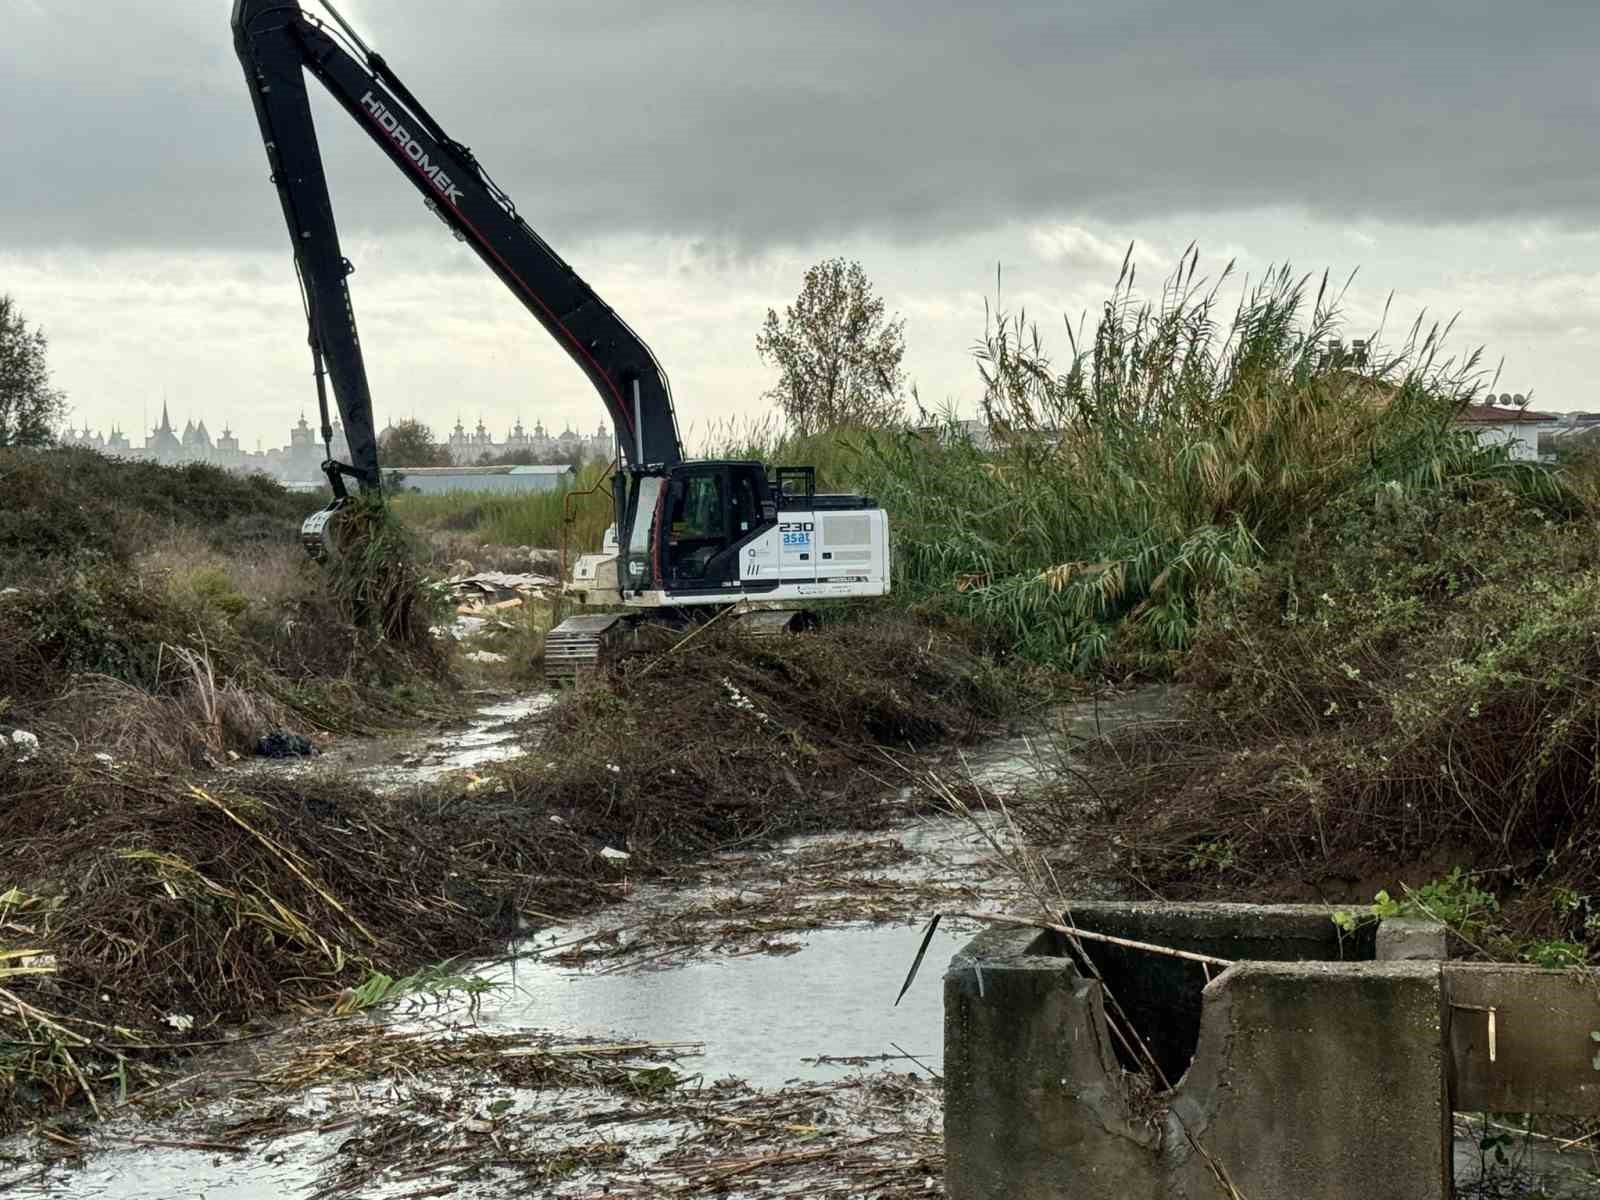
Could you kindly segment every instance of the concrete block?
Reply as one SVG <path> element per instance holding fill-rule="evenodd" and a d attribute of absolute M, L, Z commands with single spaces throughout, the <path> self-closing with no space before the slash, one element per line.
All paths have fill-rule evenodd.
<path fill-rule="evenodd" d="M 1191 1070 L 1173 1094 L 1173 1112 L 1249 1197 L 1292 1197 L 1296 1200 L 1445 1200 L 1451 1193 L 1450 1110 L 1444 1085 L 1443 1014 L 1437 963 L 1238 963 L 1207 988 L 1198 1051 Z M 1190 1155 L 1177 1176 L 1187 1188 L 1170 1194 L 1198 1197 L 1217 1194 L 1212 1171 L 1198 1155 Z"/>
<path fill-rule="evenodd" d="M 1209 981 L 1194 963 L 1089 944 L 1125 1009 L 1138 996 L 1134 1025 L 1163 1059 L 1181 1058 L 1171 1093 L 1151 1096 L 1120 1064 L 1101 985 L 1078 971 L 1059 938 L 1027 931 L 984 933 L 955 957 L 946 976 L 946 1190 L 952 1200 L 1213 1200 L 1220 1193 L 1213 1162 L 1245 1196 L 1311 1200 L 1442 1200 L 1450 1194 L 1449 1132 L 1440 969 L 1437 963 L 1316 962 L 1299 954 L 1316 943 L 1343 951 L 1327 907 L 1295 906 L 1280 913 L 1240 912 L 1249 906 L 1073 906 L 1078 927 L 1235 958 L 1244 944 L 1299 961 L 1238 963 Z M 1182 938 L 1180 910 L 1202 909 L 1197 926 Z M 1195 1027 L 1188 1039 L 1170 1031 L 1189 1022 Z M 1282 922 L 1283 940 L 1273 941 L 1274 921 Z"/>
<path fill-rule="evenodd" d="M 1333 923 L 1333 905 L 1256 905 L 1231 903 L 1075 902 L 1062 921 L 1092 931 L 1235 961 L 1371 960 L 1374 930 L 1370 924 L 1352 934 L 1343 932 Z M 1202 990 L 1216 973 L 1187 960 L 1157 956 L 1099 943 L 1089 943 L 1098 968 L 1172 1081 L 1185 1072 L 1199 1036 Z M 1066 954 L 1065 942 L 1056 942 L 1054 953 Z"/>
<path fill-rule="evenodd" d="M 1375 957 L 1381 961 L 1441 961 L 1448 958 L 1448 929 L 1441 923 L 1425 919 L 1405 918 L 1385 918 L 1378 923 L 1375 938 Z"/>
<path fill-rule="evenodd" d="M 1052 939 L 1024 930 L 983 933 L 955 956 L 945 977 L 945 1064 L 946 1192 L 958 1199 L 1058 1200 L 1069 1195 L 1085 1199 L 1160 1195 L 1159 1130 L 1134 1119 L 1102 1011 L 1100 986 L 1075 972 L 1069 960 L 1052 952 Z"/>
<path fill-rule="evenodd" d="M 1455 1110 L 1472 1112 L 1555 1113 L 1583 1116 L 1600 1115 L 1600 1071 L 1594 1066 L 1600 1046 L 1590 1035 L 1600 1030 L 1600 972 L 1585 969 L 1553 970 L 1507 964 L 1447 963 L 1443 970 L 1448 1026 L 1450 1092 Z M 1489 1011 L 1494 1010 L 1495 1045 L 1490 1053 Z"/>

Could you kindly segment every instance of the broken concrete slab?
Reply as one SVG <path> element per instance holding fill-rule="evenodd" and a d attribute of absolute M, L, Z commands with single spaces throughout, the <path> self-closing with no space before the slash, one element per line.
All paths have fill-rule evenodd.
<path fill-rule="evenodd" d="M 1448 958 L 1448 929 L 1441 922 L 1413 918 L 1386 918 L 1377 924 L 1375 936 L 1375 957 L 1387 961 L 1442 961 Z"/>
<path fill-rule="evenodd" d="M 1024 1196 L 1028 1200 L 1176 1200 L 1232 1194 L 1312 1200 L 1442 1200 L 1452 1192 L 1452 1110 L 1600 1116 L 1600 971 L 1444 961 L 1445 931 L 1434 922 L 1386 921 L 1356 937 L 1332 927 L 1332 908 L 1187 904 L 1074 903 L 1060 920 L 1084 930 L 1233 961 L 1224 969 L 1155 951 L 1086 940 L 1074 949 L 1062 933 L 1023 928 L 981 934 L 954 958 L 946 975 L 946 1192 L 954 1200 Z M 1135 1036 L 1119 1031 L 1119 1010 L 1160 1067 L 1160 1074 L 1136 1074 Z"/>
<path fill-rule="evenodd" d="M 1180 1127 L 1167 1133 L 1169 1150 L 1192 1136 L 1195 1151 L 1175 1178 L 1189 1188 L 1179 1195 L 1216 1194 L 1212 1165 L 1198 1154 L 1201 1146 L 1245 1195 L 1313 1200 L 1446 1198 L 1452 1193 L 1451 1110 L 1446 1093 L 1439 966 L 1438 962 L 1282 963 L 1250 962 L 1233 966 L 1207 988 L 1198 1051 L 1191 1069 L 1173 1093 L 1171 1114 Z"/>
<path fill-rule="evenodd" d="M 1087 930 L 1233 961 L 1372 960 L 1375 956 L 1375 926 L 1371 922 L 1348 933 L 1334 923 L 1335 906 L 1303 904 L 1254 905 L 1233 903 L 1073 902 L 1065 922 Z M 1097 945 L 1093 951 L 1095 962 L 1134 1025 L 1144 1034 L 1168 1078 L 1176 1081 L 1187 1068 L 1199 1036 L 1202 991 L 1217 972 L 1185 960 L 1160 957 L 1125 948 Z"/>

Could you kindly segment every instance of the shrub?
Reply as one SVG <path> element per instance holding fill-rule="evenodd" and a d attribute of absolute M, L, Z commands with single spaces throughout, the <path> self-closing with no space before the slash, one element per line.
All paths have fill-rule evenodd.
<path fill-rule="evenodd" d="M 1454 487 L 1409 495 L 1348 495 L 1329 507 L 1240 589 L 1215 599 L 1186 670 L 1198 687 L 1182 720 L 1122 741 L 1101 787 L 1134 871 L 1160 891 L 1216 896 L 1218 889 L 1369 899 L 1373 880 L 1420 883 L 1440 861 L 1478 872 L 1479 886 L 1518 899 L 1505 913 L 1509 931 L 1600 945 L 1589 898 L 1600 893 L 1600 579 L 1600 531 L 1592 517 L 1562 514 L 1502 481 L 1459 480 Z M 1233 851 L 1227 864 L 1196 870 L 1194 848 L 1223 840 Z M 1050 836 L 1065 836 L 1070 826 L 1066 808 Z"/>

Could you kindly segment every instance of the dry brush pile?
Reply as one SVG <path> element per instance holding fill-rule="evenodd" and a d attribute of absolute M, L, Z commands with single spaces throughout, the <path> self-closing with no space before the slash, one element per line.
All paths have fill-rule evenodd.
<path fill-rule="evenodd" d="M 83 450 L 0 451 L 0 719 L 25 726 L 57 744 L 84 744 L 172 768 L 223 760 L 229 751 L 248 753 L 261 735 L 286 723 L 339 730 L 380 723 L 448 693 L 447 663 L 427 628 L 437 604 L 418 573 L 403 537 L 377 510 L 362 509 L 347 524 L 347 550 L 328 572 L 308 562 L 298 543 L 299 524 L 316 502 L 260 477 L 237 477 L 213 467 L 120 462 Z"/>

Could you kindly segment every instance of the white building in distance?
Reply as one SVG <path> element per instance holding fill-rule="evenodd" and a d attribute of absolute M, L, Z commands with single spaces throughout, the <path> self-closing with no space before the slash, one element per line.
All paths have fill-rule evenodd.
<path fill-rule="evenodd" d="M 160 422 L 137 448 L 116 424 L 108 435 L 85 427 L 64 429 L 58 439 L 61 445 L 84 447 L 117 457 L 175 465 L 199 462 L 242 473 L 262 473 L 286 483 L 322 484 L 321 466 L 327 452 L 316 429 L 307 422 L 304 412 L 289 432 L 286 446 L 245 451 L 228 425 L 214 439 L 203 420 L 187 420 L 182 431 L 174 429 L 165 401 Z M 475 433 L 468 434 L 459 420 L 446 444 L 454 463 L 473 466 L 509 454 L 549 463 L 576 463 L 597 459 L 609 461 L 614 452 L 614 440 L 603 424 L 592 437 L 568 429 L 558 436 L 549 436 L 540 421 L 529 434 L 519 420 L 502 443 L 491 438 L 480 418 Z M 349 462 L 349 447 L 340 421 L 333 422 L 332 457 Z"/>

